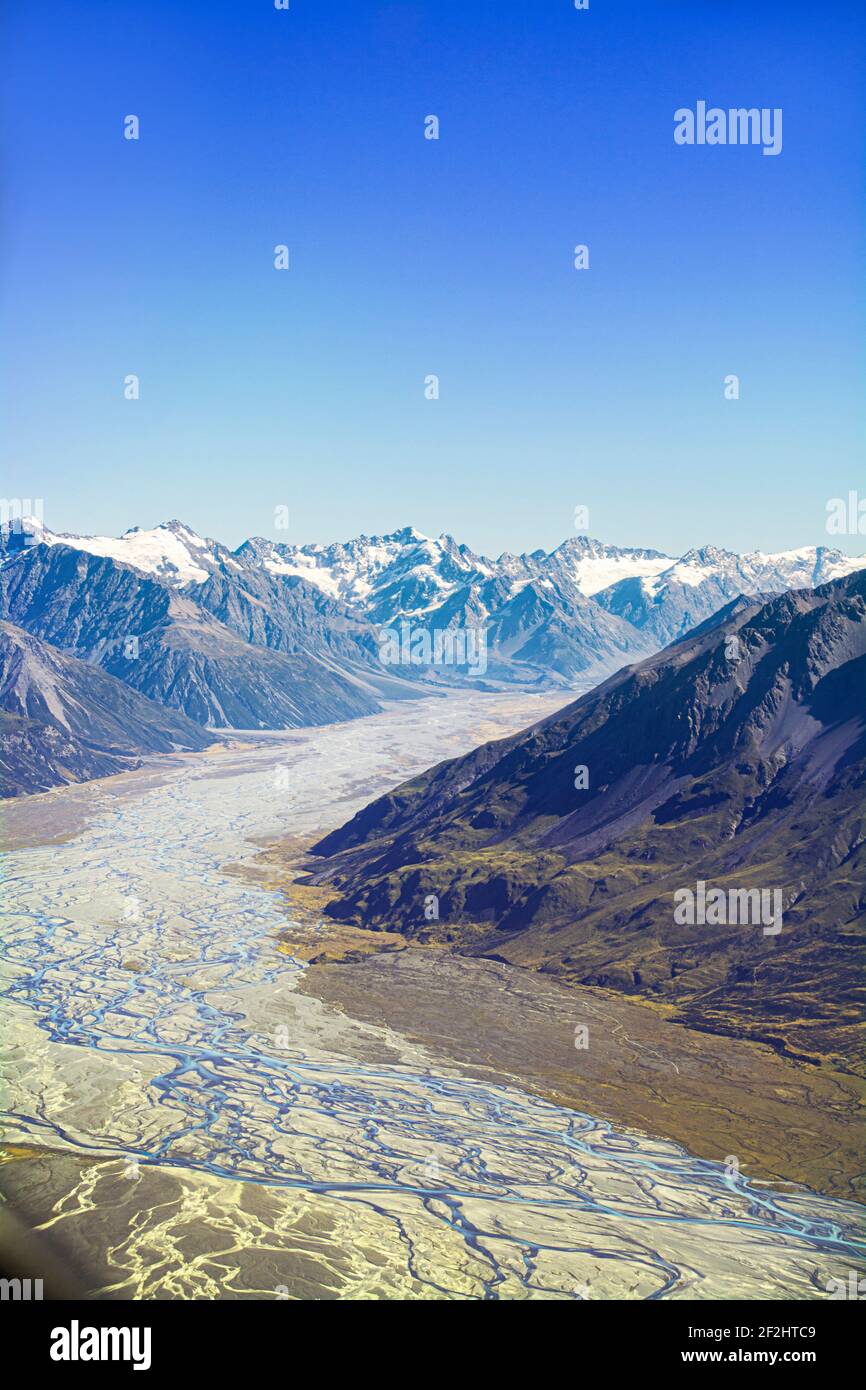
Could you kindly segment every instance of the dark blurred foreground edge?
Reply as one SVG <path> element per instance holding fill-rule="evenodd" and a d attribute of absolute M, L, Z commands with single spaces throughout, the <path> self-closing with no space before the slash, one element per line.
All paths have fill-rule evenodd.
<path fill-rule="evenodd" d="M 14 1347 L 28 1369 L 55 1382 L 169 1374 L 179 1371 L 213 1374 L 222 1385 L 234 1367 L 250 1379 L 273 1373 L 295 1376 L 299 1336 L 305 1340 L 304 1362 L 320 1361 L 320 1369 L 332 1375 L 334 1365 L 390 1356 L 384 1337 L 398 1336 L 405 1349 L 408 1318 L 435 1357 L 452 1329 L 461 1335 L 461 1377 L 466 1375 L 466 1355 L 485 1360 L 519 1354 L 547 1362 L 544 1338 L 554 1328 L 566 1339 L 555 1359 L 570 1361 L 580 1379 L 600 1360 L 609 1369 L 699 1377 L 716 1366 L 727 1373 L 756 1368 L 766 1377 L 792 1369 L 825 1375 L 856 1363 L 863 1311 L 845 1305 L 863 1300 L 858 1296 L 802 1302 L 679 1302 L 675 1303 L 581 1302 L 535 1308 L 519 1305 L 504 1319 L 502 1309 L 433 1308 L 423 1299 L 418 1306 L 372 1303 L 229 1300 L 222 1302 L 77 1302 L 0 1298 L 0 1330 L 6 1350 Z"/>

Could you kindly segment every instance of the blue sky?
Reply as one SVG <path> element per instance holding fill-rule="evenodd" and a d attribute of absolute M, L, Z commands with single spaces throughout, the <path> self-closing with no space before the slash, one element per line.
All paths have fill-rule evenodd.
<path fill-rule="evenodd" d="M 44 498 L 46 524 L 60 530 L 112 533 L 174 517 L 234 545 L 249 534 L 274 535 L 274 507 L 290 507 L 289 540 L 329 540 L 413 525 L 432 535 L 446 530 L 486 553 L 554 546 L 574 531 L 574 507 L 588 505 L 591 535 L 677 552 L 704 541 L 746 550 L 826 542 L 825 501 L 866 485 L 863 457 L 864 6 L 858 4 L 594 0 L 584 12 L 567 0 L 298 0 L 284 13 L 267 0 L 119 0 L 52 7 L 8 0 L 2 40 L 16 61 L 3 98 L 1 268 L 4 317 L 3 495 Z M 677 147 L 672 113 L 701 99 L 720 106 L 782 107 L 784 145 L 775 159 L 752 147 Z M 573 270 L 574 244 L 590 245 L 590 270 Z M 141 140 L 123 140 L 125 115 L 140 116 Z M 290 246 L 291 270 L 273 269 L 273 247 Z M 440 116 L 440 141 L 422 138 L 427 114 Z M 124 400 L 123 379 L 138 374 L 142 398 Z M 724 399 L 726 375 L 740 376 L 740 400 Z M 427 375 L 440 376 L 440 399 L 424 399 Z M 836 543 L 855 554 L 866 547 L 855 535 Z"/>

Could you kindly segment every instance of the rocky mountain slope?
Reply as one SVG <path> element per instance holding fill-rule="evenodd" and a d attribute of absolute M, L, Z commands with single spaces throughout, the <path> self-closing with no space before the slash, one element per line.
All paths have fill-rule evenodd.
<path fill-rule="evenodd" d="M 307 640 L 296 618 L 292 640 L 285 634 L 285 608 L 239 585 L 227 600 L 218 575 L 191 589 L 168 585 L 108 556 L 97 555 L 54 541 L 15 554 L 0 569 L 0 616 L 70 653 L 97 665 L 155 701 L 183 712 L 196 722 L 210 727 L 277 728 L 314 725 L 366 715 L 378 709 L 381 669 L 369 653 L 365 656 L 370 679 L 365 683 L 341 650 L 341 635 L 336 619 L 316 612 L 322 596 L 316 594 L 308 606 L 316 632 Z M 252 634 L 255 621 L 268 625 L 267 633 Z M 355 665 L 361 671 L 366 661 L 359 645 Z M 226 623 L 209 611 L 209 603 L 226 617 Z M 320 635 L 330 622 L 329 642 Z M 262 640 L 247 640 L 246 632 Z"/>
<path fill-rule="evenodd" d="M 866 899 L 866 575 L 863 571 L 815 589 L 790 592 L 764 603 L 740 598 L 684 639 L 615 677 L 535 728 L 438 767 L 380 799 L 318 845 L 311 881 L 333 885 L 329 914 L 361 926 L 386 928 L 545 971 L 560 979 L 646 995 L 670 1006 L 691 1026 L 761 1038 L 797 1055 L 832 1058 L 840 1067 L 862 1065 L 862 976 Z M 724 890 L 762 890 L 779 895 L 781 929 L 746 920 L 676 920 L 677 895 L 703 884 Z"/>
<path fill-rule="evenodd" d="M 58 784 L 82 781 L 138 767 L 144 754 L 200 750 L 212 742 L 212 737 L 181 714 L 150 701 L 99 668 L 77 660 L 11 624 L 0 621 L 0 795 L 5 797 L 46 790 Z"/>

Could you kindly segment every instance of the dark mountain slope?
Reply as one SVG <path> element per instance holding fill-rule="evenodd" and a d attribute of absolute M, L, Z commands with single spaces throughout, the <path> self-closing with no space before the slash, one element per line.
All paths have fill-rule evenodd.
<path fill-rule="evenodd" d="M 202 749 L 214 740 L 181 713 L 158 706 L 99 669 L 70 657 L 11 624 L 0 621 L 0 795 L 9 796 L 44 790 L 61 783 L 81 781 L 137 767 L 145 754 Z"/>
<path fill-rule="evenodd" d="M 855 1065 L 862 1014 L 862 962 L 866 913 L 866 575 L 861 572 L 813 591 L 794 591 L 763 604 L 740 598 L 689 637 L 608 682 L 535 728 L 438 767 L 378 800 L 315 848 L 327 862 L 311 876 L 337 887 L 330 914 L 367 926 L 395 928 L 550 972 L 561 979 L 650 994 L 674 1004 L 693 1026 L 762 1037 L 792 1051 Z M 682 925 L 674 920 L 674 894 L 699 882 L 721 888 L 779 890 L 783 907 L 782 930 L 775 936 L 750 923 Z M 425 898 L 432 893 L 439 899 L 439 921 L 426 921 Z"/>

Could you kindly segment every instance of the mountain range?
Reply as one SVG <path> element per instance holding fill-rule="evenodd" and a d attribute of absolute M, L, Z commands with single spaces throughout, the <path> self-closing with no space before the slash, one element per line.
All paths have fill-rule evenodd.
<path fill-rule="evenodd" d="M 810 547 L 774 554 L 754 553 L 741 556 L 709 545 L 676 558 L 648 549 L 623 549 L 581 536 L 572 537 L 550 553 L 539 551 L 517 556 L 506 553 L 491 562 L 445 535 L 434 541 L 409 528 L 389 536 L 357 539 L 344 545 L 294 547 L 259 541 L 247 542 L 235 554 L 251 554 L 270 572 L 300 576 L 381 626 L 405 617 L 434 626 L 481 623 L 493 628 L 493 644 L 506 660 L 532 667 L 538 655 L 532 643 L 535 625 L 552 627 L 562 620 L 584 619 L 566 635 L 573 645 L 573 660 L 561 667 L 538 662 L 541 679 L 590 669 L 594 659 L 616 655 L 619 643 L 632 652 L 644 645 L 661 646 L 684 633 L 738 595 L 781 592 L 785 589 L 819 585 L 866 566 L 866 556 L 855 560 L 830 547 Z M 598 608 L 619 622 L 604 624 Z M 586 630 L 599 634 L 595 647 Z"/>
<path fill-rule="evenodd" d="M 576 535 L 553 551 L 486 559 L 445 535 L 434 541 L 411 529 L 332 545 L 293 545 L 254 537 L 232 550 L 176 521 L 110 538 L 53 533 L 33 520 L 0 528 L 0 619 L 119 680 L 150 700 L 208 729 L 281 729 L 353 719 L 381 710 L 383 699 L 407 699 L 453 686 L 587 689 L 627 663 L 649 655 L 716 612 L 734 597 L 821 584 L 866 564 L 827 547 L 741 556 L 707 546 L 676 559 L 651 549 L 623 549 Z M 483 671 L 458 664 L 382 664 L 381 635 L 406 627 L 412 630 L 483 633 L 487 648 Z"/>
<path fill-rule="evenodd" d="M 399 692 L 408 680 L 465 680 L 464 671 L 410 667 L 388 673 L 378 660 L 378 633 L 403 621 L 429 628 L 485 628 L 490 652 L 489 677 L 501 683 L 573 685 L 597 680 L 631 657 L 647 654 L 683 634 L 740 594 L 766 594 L 823 583 L 866 566 L 866 556 L 854 559 L 826 546 L 741 556 L 709 545 L 676 558 L 648 549 L 624 549 L 576 535 L 552 551 L 485 559 L 446 535 L 435 541 L 410 528 L 380 537 L 361 537 L 343 544 L 295 546 L 254 537 L 232 551 L 174 520 L 147 532 L 134 528 L 118 539 L 54 534 L 40 526 L 28 537 L 8 527 L 0 539 L 0 586 L 10 619 L 31 625 L 34 605 L 22 609 L 22 589 L 39 605 L 46 596 L 55 608 L 62 592 L 75 604 L 77 587 L 98 592 L 120 585 L 124 604 L 133 604 L 126 627 L 141 635 L 182 613 L 184 623 L 205 612 L 246 644 L 321 661 L 333 672 L 358 678 L 370 694 Z M 65 628 L 62 614 L 56 637 L 89 655 L 111 644 L 111 634 Z M 265 709 L 258 727 L 279 726 L 283 711 L 275 709 L 271 725 Z M 91 558 L 72 564 L 62 558 L 67 552 Z M 219 722 L 219 710 L 211 709 L 208 722 Z M 298 693 L 303 723 L 305 697 Z M 116 578 L 132 570 L 135 580 Z"/>
<path fill-rule="evenodd" d="M 560 980 L 645 995 L 694 1027 L 760 1039 L 790 1054 L 857 1070 L 863 1066 L 863 955 L 866 920 L 866 570 L 815 588 L 794 590 L 766 601 L 741 596 L 662 652 L 627 668 L 545 721 L 517 735 L 440 765 L 376 801 L 316 846 L 309 882 L 333 887 L 327 914 L 366 928 L 381 928 L 542 971 Z M 778 910 L 771 926 L 720 911 L 702 918 L 676 915 L 678 900 L 696 902 L 711 889 L 722 891 L 726 905 L 754 892 L 771 894 Z"/>

